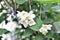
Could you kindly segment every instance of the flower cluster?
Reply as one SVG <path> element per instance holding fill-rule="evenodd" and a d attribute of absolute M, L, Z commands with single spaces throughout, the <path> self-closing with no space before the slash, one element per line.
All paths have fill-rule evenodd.
<path fill-rule="evenodd" d="M 3 17 L 5 18 L 4 20 L 0 22 L 0 27 L 1 29 L 5 29 L 11 32 L 15 31 L 15 30 L 17 27 L 20 28 L 23 26 L 16 24 L 18 23 L 12 20 L 15 18 L 14 12 L 13 14 L 10 9 L 6 6 L 4 1 L 1 1 L 0 4 L 0 9 L 2 9 L 1 11 L 0 14 L 0 18 L 3 14 L 7 14 Z M 5 8 L 3 9 L 1 8 Z M 7 20 L 7 24 L 6 22 Z M 5 17 L 5 16 L 6 16 L 7 17 Z"/>
<path fill-rule="evenodd" d="M 0 28 L 5 29 L 11 32 L 12 32 L 18 27 L 22 28 L 20 27 L 22 26 L 17 25 L 17 23 L 12 21 L 7 23 L 6 25 L 4 20 L 0 25 Z"/>
<path fill-rule="evenodd" d="M 42 27 L 38 30 L 44 35 L 46 35 L 48 32 L 48 30 L 51 30 L 52 25 L 49 24 L 49 25 L 42 24 Z"/>
<path fill-rule="evenodd" d="M 25 11 L 21 11 L 23 12 L 16 11 L 18 12 L 17 17 L 20 18 L 19 23 L 23 24 L 26 29 L 28 25 L 31 26 L 36 24 L 34 20 L 32 19 L 35 18 L 35 14 L 34 16 L 33 11 L 30 11 L 29 13 Z"/>
<path fill-rule="evenodd" d="M 2 36 L 1 40 L 11 40 L 11 34 L 2 34 Z"/>
<path fill-rule="evenodd" d="M 39 23 L 35 22 L 34 18 L 35 20 L 35 16 L 37 18 L 33 12 L 32 10 L 28 12 L 26 11 L 20 11 L 16 10 L 16 13 L 13 7 L 12 6 L 10 10 L 9 6 L 8 8 L 7 5 L 5 5 L 4 1 L 1 1 L 0 4 L 0 11 L 1 9 L 0 14 L 0 18 L 3 14 L 7 14 L 5 15 L 4 16 L 4 17 L 0 23 L 0 29 L 4 29 L 10 32 L 8 34 L 4 34 L 0 35 L 2 36 L 1 40 L 12 40 L 12 33 L 14 38 L 15 34 L 19 33 L 18 32 L 22 33 L 21 38 L 24 39 L 26 37 L 23 35 L 26 30 L 26 29 L 30 29 L 28 27 L 32 26 L 33 28 L 33 25 L 36 25 L 34 24 L 39 25 Z M 49 30 L 51 30 L 52 25 L 49 24 L 49 25 L 42 24 L 42 27 L 39 29 L 39 32 L 43 34 L 44 35 L 46 35 L 47 34 Z M 35 11 L 38 12 L 37 8 Z M 11 3 L 10 1 L 12 0 L 6 0 L 9 1 Z M 29 32 L 28 31 L 27 35 L 29 33 Z M 35 36 L 32 37 L 35 38 Z M 39 17 L 37 14 L 36 15 Z M 31 30 L 33 31 L 32 28 Z M 37 27 L 35 28 L 37 29 Z M 5 18 L 5 16 L 6 16 L 6 17 Z M 36 21 L 37 21 L 37 20 L 36 19 Z M 32 32 L 30 32 L 30 33 L 31 33 Z M 34 31 L 34 33 L 35 33 L 35 32 Z M 11 34 L 10 35 L 10 33 L 11 33 Z M 14 33 L 14 34 L 13 35 L 13 33 Z M 20 34 L 19 35 L 20 37 Z M 30 35 L 31 34 L 29 34 L 29 35 Z M 19 40 L 20 40 L 20 39 L 19 38 Z M 37 31 L 37 32 L 38 32 L 38 31 Z"/>

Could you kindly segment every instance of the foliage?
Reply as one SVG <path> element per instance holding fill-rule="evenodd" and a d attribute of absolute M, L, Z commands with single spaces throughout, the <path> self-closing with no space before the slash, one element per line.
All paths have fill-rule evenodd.
<path fill-rule="evenodd" d="M 2 0 L 0 0 L 0 35 L 4 34 L 8 34 L 9 33 L 12 35 L 11 33 L 14 33 L 13 37 L 16 36 L 16 38 L 14 39 L 18 40 L 22 39 L 20 40 L 28 40 L 26 39 L 33 40 L 41 40 L 45 38 L 49 39 L 50 38 L 54 38 L 55 40 L 59 40 L 60 38 L 60 34 L 59 36 L 60 30 L 60 2 L 59 4 L 60 1 L 59 0 L 55 1 L 57 0 L 16 0 L 16 2 L 13 1 L 15 0 L 8 0 L 10 1 L 6 0 L 5 1 L 3 0 L 3 1 L 2 3 Z M 43 25 L 41 24 L 50 25 L 50 24 L 53 26 L 48 29 L 45 31 L 43 28 L 43 32 L 39 32 L 41 31 L 39 29 L 43 27 Z M 24 17 L 28 16 L 27 19 L 27 23 L 25 23 L 25 24 L 20 22 L 20 20 L 23 20 L 21 19 L 26 20 L 22 18 L 26 18 Z M 32 22 L 31 24 L 35 24 L 31 26 L 29 23 L 29 21 L 33 21 Z M 26 12 L 29 14 L 21 15 L 25 12 L 26 14 Z M 43 33 L 44 32 L 46 32 L 46 34 L 45 36 Z M 5 26 L 5 25 L 7 25 L 6 29 Z M 6 3 L 3 4 L 4 1 Z M 33 12 L 34 13 L 31 12 L 32 10 Z M 34 15 L 36 17 L 33 17 Z M 1 27 L 2 25 L 3 27 L 4 28 Z M 17 26 L 17 28 L 14 27 Z M 52 29 L 50 30 L 49 31 L 50 28 Z M 7 11 L 2 11 L 5 10 Z M 29 25 L 24 25 L 27 24 Z M 12 25 L 11 27 L 9 26 Z M 31 16 L 32 14 L 33 16 Z M 26 22 L 25 20 L 24 22 Z M 18 38 L 17 36 L 18 34 Z M 7 19 L 8 18 L 10 19 Z"/>

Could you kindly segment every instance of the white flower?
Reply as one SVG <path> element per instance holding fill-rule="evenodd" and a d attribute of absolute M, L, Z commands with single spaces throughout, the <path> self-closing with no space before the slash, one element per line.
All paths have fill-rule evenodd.
<path fill-rule="evenodd" d="M 18 23 L 14 22 L 11 21 L 6 24 L 5 25 L 5 21 L 4 20 L 1 24 L 0 22 L 0 28 L 5 29 L 11 32 L 15 31 L 16 28 L 19 27 L 17 28 L 22 28 L 22 26 L 21 25 L 17 25 L 17 24 Z"/>
<path fill-rule="evenodd" d="M 17 28 L 22 28 L 22 26 L 20 25 L 18 25 Z"/>
<path fill-rule="evenodd" d="M 48 30 L 51 30 L 52 25 L 49 24 L 49 25 L 42 24 L 42 26 L 39 30 L 42 34 L 46 35 L 48 32 Z"/>
<path fill-rule="evenodd" d="M 36 24 L 34 20 L 32 19 L 31 18 L 28 22 L 29 25 L 31 26 Z"/>
<path fill-rule="evenodd" d="M 28 25 L 31 26 L 36 24 L 34 20 L 32 19 L 28 19 L 30 20 L 20 20 L 20 23 L 24 25 L 25 29 L 26 27 L 27 29 Z"/>
<path fill-rule="evenodd" d="M 11 40 L 11 35 L 9 34 L 2 34 L 2 36 L 1 40 Z"/>
<path fill-rule="evenodd" d="M 1 4 L 4 5 L 4 1 L 1 1 Z"/>
<path fill-rule="evenodd" d="M 47 30 L 41 27 L 39 30 L 43 35 L 45 35 L 49 32 Z"/>
<path fill-rule="evenodd" d="M 28 24 L 28 20 L 20 20 L 19 22 L 24 25 L 25 28 L 27 28 Z"/>
<path fill-rule="evenodd" d="M 0 28 L 2 28 L 2 24 L 0 22 Z"/>
<path fill-rule="evenodd" d="M 26 19 L 27 16 L 28 18 L 28 12 L 24 11 L 20 12 L 18 11 L 17 17 L 20 17 L 22 19 Z"/>
<path fill-rule="evenodd" d="M 20 17 L 22 19 L 31 19 L 35 18 L 35 14 L 34 16 L 33 11 L 30 11 L 29 13 L 25 11 L 19 12 L 20 11 L 16 11 L 18 12 L 17 17 Z"/>
<path fill-rule="evenodd" d="M 35 18 L 35 14 L 33 14 L 33 11 L 30 11 L 29 14 L 30 19 L 31 18 Z"/>
<path fill-rule="evenodd" d="M 0 28 L 4 29 L 5 25 L 5 20 L 0 23 Z"/>
<path fill-rule="evenodd" d="M 20 20 L 21 25 L 22 23 L 26 29 L 29 24 L 31 26 L 36 24 L 34 20 L 32 19 L 35 18 L 35 14 L 34 16 L 33 11 L 30 11 L 29 13 L 25 11 L 19 12 L 20 11 L 16 11 L 18 12 L 17 17 L 18 17 L 22 20 Z"/>
<path fill-rule="evenodd" d="M 20 32 L 24 32 L 25 30 L 26 29 L 21 29 Z"/>
<path fill-rule="evenodd" d="M 37 38 L 34 36 L 32 36 L 32 38 Z"/>
<path fill-rule="evenodd" d="M 42 24 L 42 26 L 44 29 L 51 30 L 52 25 L 49 24 L 49 25 Z"/>
<path fill-rule="evenodd" d="M 13 20 L 11 16 L 11 15 L 5 20 L 12 21 Z"/>
<path fill-rule="evenodd" d="M 22 39 L 26 38 L 24 37 L 26 36 L 22 36 Z"/>
<path fill-rule="evenodd" d="M 7 10 L 3 10 L 2 13 L 7 13 Z"/>
<path fill-rule="evenodd" d="M 5 29 L 11 32 L 15 31 L 15 30 L 17 26 L 16 22 L 9 22 L 4 26 L 4 30 Z"/>
<path fill-rule="evenodd" d="M 3 14 L 1 11 L 0 16 Z"/>
<path fill-rule="evenodd" d="M 18 15 L 17 13 L 17 17 L 20 17 L 20 11 L 17 11 Z"/>

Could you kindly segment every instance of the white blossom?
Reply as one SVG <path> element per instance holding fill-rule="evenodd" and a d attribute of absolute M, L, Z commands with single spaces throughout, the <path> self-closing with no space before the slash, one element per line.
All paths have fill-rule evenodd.
<path fill-rule="evenodd" d="M 10 14 L 9 17 L 5 20 L 12 21 L 13 20 Z"/>
<path fill-rule="evenodd" d="M 0 23 L 0 28 L 4 29 L 5 25 L 5 20 Z"/>
<path fill-rule="evenodd" d="M 33 14 L 33 11 L 30 11 L 29 13 L 25 11 L 19 12 L 18 10 L 17 13 L 18 11 L 17 18 L 18 16 L 21 20 L 20 19 L 19 23 L 23 24 L 26 29 L 29 24 L 31 26 L 36 24 L 34 20 L 32 19 L 35 18 L 35 14 Z"/>
<path fill-rule="evenodd" d="M 31 26 L 36 24 L 34 20 L 32 19 L 31 18 L 28 22 L 29 25 Z"/>
<path fill-rule="evenodd" d="M 26 38 L 24 37 L 26 36 L 22 36 L 22 39 Z"/>
<path fill-rule="evenodd" d="M 7 23 L 6 25 L 4 20 L 0 25 L 1 27 L 0 28 L 5 29 L 11 32 L 15 31 L 16 27 L 17 27 L 17 23 L 16 22 L 12 22 L 12 21 Z"/>
<path fill-rule="evenodd" d="M 22 28 L 22 26 L 20 25 L 18 25 L 17 28 Z"/>
<path fill-rule="evenodd" d="M 42 24 L 42 27 L 38 30 L 44 35 L 46 35 L 48 32 L 48 30 L 51 30 L 52 25 L 49 24 L 49 25 Z"/>
<path fill-rule="evenodd" d="M 2 28 L 2 24 L 0 22 L 0 28 Z"/>
<path fill-rule="evenodd" d="M 1 4 L 4 5 L 4 1 L 1 1 Z"/>
<path fill-rule="evenodd" d="M 19 22 L 24 25 L 25 28 L 27 28 L 28 24 L 28 20 L 20 20 Z"/>
<path fill-rule="evenodd" d="M 15 31 L 15 30 L 17 26 L 16 22 L 8 22 L 5 26 L 4 28 L 9 31 L 11 32 Z"/>
<path fill-rule="evenodd" d="M 35 18 L 35 14 L 34 16 L 33 11 L 30 11 L 29 13 L 25 11 L 20 12 L 18 11 L 17 17 L 20 17 L 22 19 L 31 19 Z"/>
<path fill-rule="evenodd" d="M 18 15 L 17 13 L 17 17 L 20 17 L 20 11 L 17 11 Z"/>
<path fill-rule="evenodd" d="M 46 29 L 42 28 L 40 28 L 39 31 L 44 35 L 46 35 L 48 32 Z"/>
<path fill-rule="evenodd" d="M 51 30 L 52 25 L 48 24 L 50 25 L 46 25 L 42 24 L 42 26 L 44 29 Z"/>
<path fill-rule="evenodd" d="M 3 14 L 1 11 L 0 16 Z"/>
<path fill-rule="evenodd" d="M 30 19 L 31 18 L 35 18 L 35 14 L 33 14 L 33 11 L 30 11 L 29 14 Z"/>
<path fill-rule="evenodd" d="M 32 38 L 35 38 L 35 36 L 32 36 Z"/>
<path fill-rule="evenodd" d="M 2 10 L 2 13 L 7 13 L 7 10 Z"/>
<path fill-rule="evenodd" d="M 25 30 L 26 29 L 21 29 L 20 32 L 24 32 Z"/>
<path fill-rule="evenodd" d="M 9 34 L 2 34 L 2 36 L 1 40 L 11 40 L 11 35 Z"/>
<path fill-rule="evenodd" d="M 24 11 L 20 12 L 18 11 L 17 17 L 20 17 L 22 19 L 26 19 L 27 16 L 28 18 L 28 12 Z"/>

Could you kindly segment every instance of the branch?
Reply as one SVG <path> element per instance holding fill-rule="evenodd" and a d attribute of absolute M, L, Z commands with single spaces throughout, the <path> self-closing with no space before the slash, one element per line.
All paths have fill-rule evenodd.
<path fill-rule="evenodd" d="M 12 7 L 10 7 L 10 6 L 6 0 L 3 0 L 8 7 L 12 12 L 13 14 L 14 12 L 14 11 Z"/>
<path fill-rule="evenodd" d="M 13 0 L 14 5 L 13 9 L 16 14 L 16 0 Z"/>
<path fill-rule="evenodd" d="M 28 0 L 29 9 L 31 10 L 31 5 L 30 0 Z"/>

